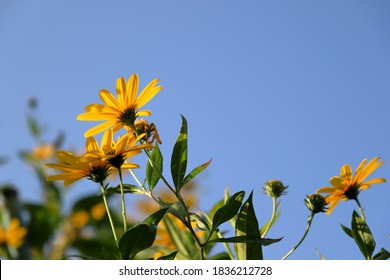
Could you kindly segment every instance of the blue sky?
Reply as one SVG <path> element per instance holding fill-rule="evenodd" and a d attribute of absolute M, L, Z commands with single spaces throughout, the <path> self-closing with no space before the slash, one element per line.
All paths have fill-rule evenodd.
<path fill-rule="evenodd" d="M 163 141 L 162 150 L 168 160 L 181 123 L 180 113 L 187 118 L 189 125 L 189 169 L 212 158 L 213 162 L 200 179 L 200 208 L 208 210 L 214 201 L 221 198 L 226 185 L 233 191 L 255 189 L 255 205 L 261 224 L 270 217 L 271 201 L 260 191 L 264 181 L 276 178 L 289 185 L 288 194 L 282 198 L 282 215 L 277 224 L 268 234 L 272 237 L 286 236 L 282 242 L 264 250 L 265 259 L 280 259 L 299 239 L 305 229 L 308 212 L 303 203 L 304 196 L 328 184 L 331 177 L 339 174 L 340 167 L 347 162 L 355 169 L 362 159 L 380 156 L 387 162 L 374 173 L 374 177 L 390 177 L 389 121 L 390 89 L 390 19 L 388 15 L 390 4 L 385 1 L 123 1 L 17 1 L 3 0 L 0 4 L 0 76 L 1 94 L 0 129 L 2 137 L 1 154 L 8 157 L 9 163 L 0 169 L 0 182 L 15 182 L 24 199 L 39 200 L 39 189 L 30 170 L 17 158 L 17 151 L 33 146 L 25 121 L 27 98 L 34 96 L 39 102 L 41 119 L 50 129 L 46 139 L 52 139 L 57 131 L 66 132 L 66 147 L 84 147 L 83 134 L 93 123 L 75 121 L 87 104 L 100 102 L 98 91 L 103 88 L 114 91 L 117 77 L 138 73 L 142 87 L 156 77 L 164 88 L 147 106 L 154 114 L 148 119 L 157 124 Z M 339 203 L 331 216 L 317 215 L 306 241 L 290 259 L 317 259 L 316 248 L 328 259 L 361 259 L 360 253 L 350 238 L 343 233 L 339 224 L 349 225 L 352 211 L 356 208 L 353 202 Z M 389 183 L 384 183 L 360 194 L 361 203 L 366 207 L 366 217 L 377 242 L 377 252 L 382 246 L 390 250 Z M 89 185 L 81 183 L 67 189 L 70 197 L 96 190 Z"/>

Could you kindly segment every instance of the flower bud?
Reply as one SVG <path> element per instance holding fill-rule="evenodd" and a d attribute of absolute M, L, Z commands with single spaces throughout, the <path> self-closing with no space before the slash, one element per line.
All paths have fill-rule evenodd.
<path fill-rule="evenodd" d="M 311 195 L 310 196 L 309 194 L 305 200 L 305 203 L 308 209 L 314 214 L 321 212 L 325 212 L 327 209 L 327 204 L 326 199 L 321 195 L 316 193 Z"/>
<path fill-rule="evenodd" d="M 273 198 L 277 198 L 281 196 L 282 195 L 286 194 L 285 190 L 289 187 L 288 186 L 284 186 L 282 182 L 279 180 L 272 180 L 265 182 L 266 186 L 263 188 L 266 194 L 271 197 Z"/>

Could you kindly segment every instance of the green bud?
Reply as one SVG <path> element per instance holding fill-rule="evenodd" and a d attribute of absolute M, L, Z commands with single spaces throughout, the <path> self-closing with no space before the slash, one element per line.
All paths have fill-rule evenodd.
<path fill-rule="evenodd" d="M 282 182 L 279 180 L 272 180 L 265 182 L 265 187 L 263 188 L 266 194 L 271 197 L 276 198 L 280 197 L 282 195 L 286 194 L 285 190 L 289 187 L 288 186 L 284 186 Z"/>
<path fill-rule="evenodd" d="M 326 199 L 321 195 L 316 193 L 311 195 L 310 196 L 309 194 L 305 200 L 305 203 L 308 209 L 315 214 L 321 212 L 325 212 L 327 209 L 327 204 Z"/>

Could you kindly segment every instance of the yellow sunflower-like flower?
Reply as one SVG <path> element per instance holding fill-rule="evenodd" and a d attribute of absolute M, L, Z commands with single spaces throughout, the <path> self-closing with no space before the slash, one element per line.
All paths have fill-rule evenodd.
<path fill-rule="evenodd" d="M 133 73 L 127 81 L 121 77 L 117 79 L 116 86 L 116 93 L 117 97 L 115 98 L 112 93 L 105 89 L 101 90 L 99 94 L 104 104 L 91 104 L 85 107 L 86 112 L 81 114 L 77 117 L 77 120 L 86 121 L 104 121 L 104 122 L 88 130 L 84 135 L 86 138 L 102 132 L 110 128 L 115 132 L 123 127 L 128 130 L 133 128 L 134 123 L 139 116 L 151 116 L 151 110 L 140 110 L 143 106 L 151 100 L 163 87 L 157 85 L 159 79 L 155 79 L 148 84 L 141 92 L 137 97 L 137 95 L 139 84 L 139 80 L 137 75 Z"/>
<path fill-rule="evenodd" d="M 77 156 L 69 152 L 63 151 L 59 151 L 56 153 L 59 163 L 53 163 L 45 164 L 44 167 L 48 168 L 52 168 L 63 172 L 58 174 L 52 175 L 47 177 L 48 180 L 64 180 L 64 186 L 68 186 L 73 183 L 83 178 L 89 179 L 97 183 L 102 183 L 107 178 L 110 173 L 110 167 L 108 163 L 104 160 L 96 159 L 92 160 L 83 156 Z"/>
<path fill-rule="evenodd" d="M 0 245 L 6 244 L 11 247 L 13 248 L 17 248 L 21 246 L 23 241 L 23 239 L 27 233 L 27 230 L 23 227 L 21 227 L 19 219 L 13 218 L 6 229 L 1 226 L 0 227 Z"/>
<path fill-rule="evenodd" d="M 136 145 L 137 140 L 132 133 L 128 133 L 122 137 L 118 137 L 118 140 L 115 142 L 113 138 L 113 130 L 109 129 L 104 133 L 102 138 L 100 148 L 98 143 L 93 136 L 87 138 L 86 148 L 87 152 L 85 156 L 87 157 L 101 159 L 106 160 L 112 167 L 125 169 L 130 169 L 139 168 L 138 164 L 125 162 L 126 160 L 140 153 L 145 148 L 149 148 L 153 147 L 149 144 Z"/>
<path fill-rule="evenodd" d="M 329 203 L 329 207 L 327 211 L 327 215 L 331 213 L 340 200 L 344 200 L 344 201 L 352 199 L 357 201 L 359 205 L 359 203 L 357 198 L 360 191 L 367 189 L 373 184 L 377 184 L 386 182 L 385 178 L 376 178 L 364 181 L 371 173 L 384 163 L 384 161 L 381 161 L 378 156 L 367 163 L 367 159 L 365 159 L 361 162 L 356 170 L 354 175 L 352 175 L 352 170 L 350 165 L 346 164 L 341 168 L 340 172 L 340 176 L 335 176 L 330 179 L 331 186 L 327 186 L 319 189 L 315 192 L 328 194 L 326 197 L 326 202 Z"/>

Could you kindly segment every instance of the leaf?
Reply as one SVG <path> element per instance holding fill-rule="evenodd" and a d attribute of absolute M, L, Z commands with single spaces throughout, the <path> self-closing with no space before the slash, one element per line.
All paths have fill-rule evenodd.
<path fill-rule="evenodd" d="M 121 253 L 122 259 L 126 260 L 130 259 L 134 259 L 135 255 L 141 251 L 146 249 L 153 245 L 156 235 L 156 226 L 152 223 L 142 223 L 134 226 L 124 233 L 120 240 L 118 244 L 120 253 Z"/>
<path fill-rule="evenodd" d="M 317 248 L 316 247 L 316 252 L 320 259 L 322 260 L 326 260 L 326 258 L 321 254 Z"/>
<path fill-rule="evenodd" d="M 162 256 L 157 259 L 158 260 L 174 260 L 178 252 L 179 251 L 175 251 L 165 256 Z"/>
<path fill-rule="evenodd" d="M 253 190 L 249 196 L 246 202 L 242 206 L 237 218 L 236 222 L 235 233 L 236 237 L 241 237 L 241 236 L 249 238 L 258 238 L 261 240 L 258 221 L 255 214 L 253 205 L 252 201 L 253 195 Z M 259 260 L 263 259 L 262 249 L 260 244 L 256 245 L 256 244 L 250 246 L 246 243 L 237 243 L 234 247 L 238 260 Z"/>
<path fill-rule="evenodd" d="M 103 247 L 101 251 L 102 256 L 104 260 L 117 260 L 119 259 L 117 255 L 110 251 L 105 247 Z"/>
<path fill-rule="evenodd" d="M 144 194 L 142 190 L 136 186 L 131 184 L 123 184 L 123 189 L 124 193 L 125 193 Z M 109 196 L 115 193 L 121 193 L 120 189 L 120 185 L 117 185 L 119 186 L 107 188 L 106 191 L 107 196 Z"/>
<path fill-rule="evenodd" d="M 177 138 L 173 150 L 171 160 L 171 173 L 174 184 L 178 193 L 183 185 L 183 180 L 186 172 L 187 162 L 187 155 L 188 151 L 187 146 L 188 131 L 187 122 L 185 118 L 182 116 L 182 124 L 179 136 Z"/>
<path fill-rule="evenodd" d="M 208 162 L 202 164 L 194 169 L 185 177 L 183 182 L 182 185 L 183 186 L 190 182 L 193 179 L 201 172 L 209 166 L 212 160 L 211 158 Z"/>
<path fill-rule="evenodd" d="M 207 243 L 219 242 L 217 243 L 258 243 L 262 245 L 263 246 L 267 246 L 278 242 L 282 240 L 283 238 L 272 239 L 268 238 L 254 238 L 243 236 L 236 236 L 234 237 L 210 239 Z"/>
<path fill-rule="evenodd" d="M 169 208 L 162 208 L 149 216 L 149 217 L 145 219 L 143 223 L 153 223 L 156 227 L 163 218 L 167 212 Z"/>
<path fill-rule="evenodd" d="M 340 225 L 345 233 L 350 237 L 353 238 L 351 229 L 350 229 L 347 227 L 341 224 Z"/>
<path fill-rule="evenodd" d="M 354 239 L 360 250 L 366 259 L 371 259 L 372 257 L 373 252 L 375 248 L 376 244 L 369 228 L 365 221 L 354 211 L 352 217 L 352 229 L 351 227 L 352 236 Z"/>
<path fill-rule="evenodd" d="M 386 249 L 382 248 L 375 256 L 374 254 L 373 260 L 385 260 L 390 259 L 390 251 L 389 253 Z"/>
<path fill-rule="evenodd" d="M 205 231 L 210 231 L 210 227 L 205 218 L 198 215 L 199 214 L 194 213 L 190 213 L 190 218 L 192 222 L 196 222 L 196 225 L 200 230 Z"/>
<path fill-rule="evenodd" d="M 212 227 L 211 232 L 214 232 L 217 228 L 218 226 L 231 219 L 236 215 L 240 208 L 244 197 L 245 193 L 244 191 L 241 191 L 234 194 L 228 198 L 223 206 L 217 210 L 213 218 Z"/>
<path fill-rule="evenodd" d="M 34 138 L 39 139 L 41 135 L 41 127 L 40 129 L 39 125 L 35 119 L 30 115 L 28 116 L 27 117 L 27 122 L 30 132 Z"/>
<path fill-rule="evenodd" d="M 147 162 L 146 169 L 146 177 L 150 191 L 152 191 L 157 184 L 163 171 L 163 157 L 161 151 L 160 151 L 158 143 L 156 142 L 155 146 L 150 156 L 150 160 L 151 160 L 154 167 L 151 165 L 150 161 Z M 160 173 L 160 174 L 155 170 L 156 168 Z"/>

